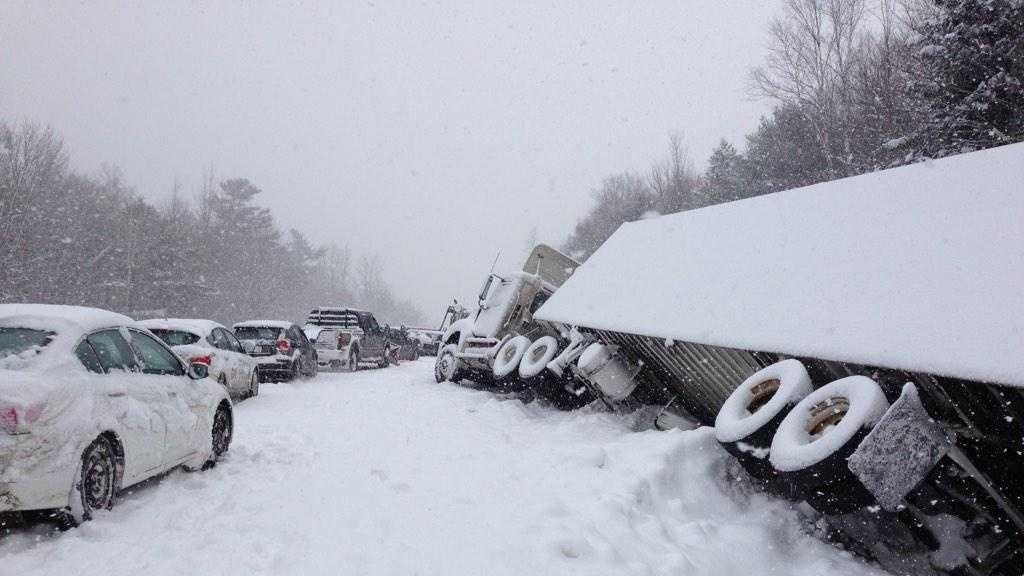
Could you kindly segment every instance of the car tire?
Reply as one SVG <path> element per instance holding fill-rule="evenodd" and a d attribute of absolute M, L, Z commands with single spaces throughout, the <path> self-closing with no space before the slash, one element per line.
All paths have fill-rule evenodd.
<path fill-rule="evenodd" d="M 259 381 L 258 370 L 254 369 L 251 375 L 250 380 L 248 394 L 248 398 L 253 398 L 259 395 L 259 389 L 260 383 Z"/>
<path fill-rule="evenodd" d="M 848 459 L 890 406 L 878 384 L 867 376 L 850 376 L 827 384 L 803 398 L 784 418 L 773 437 L 769 459 L 782 481 L 798 488 L 800 494 L 813 508 L 826 515 L 845 514 L 875 504 L 874 498 L 847 466 Z"/>
<path fill-rule="evenodd" d="M 455 355 L 458 349 L 458 344 L 448 344 L 441 348 L 436 359 L 434 372 L 436 382 L 441 383 L 447 381 L 455 383 L 459 382 L 463 377 L 463 371 L 460 360 Z"/>
<path fill-rule="evenodd" d="M 537 377 L 543 373 L 546 368 L 548 363 L 559 353 L 559 348 L 557 339 L 550 335 L 546 335 L 539 338 L 532 343 L 525 351 L 518 365 L 518 370 L 520 378 L 527 380 Z"/>
<path fill-rule="evenodd" d="M 786 359 L 761 369 L 744 380 L 730 395 L 717 414 L 715 425 L 716 438 L 722 447 L 739 461 L 749 475 L 764 482 L 774 481 L 778 477 L 768 458 L 772 441 L 777 429 L 792 407 L 814 390 L 811 379 L 802 363 L 795 359 Z"/>
<path fill-rule="evenodd" d="M 233 434 L 233 419 L 231 411 L 223 402 L 216 410 L 211 428 L 211 455 L 208 461 L 203 466 L 204 469 L 212 468 L 229 449 Z"/>
<path fill-rule="evenodd" d="M 82 522 L 90 520 L 95 511 L 103 509 L 109 510 L 113 507 L 119 487 L 119 474 L 116 450 L 110 439 L 100 435 L 83 452 L 80 466 L 76 473 L 69 496 L 69 504 L 61 523 L 66 527 L 76 526 Z"/>
<path fill-rule="evenodd" d="M 504 342 L 495 355 L 492 365 L 492 370 L 493 376 L 498 382 L 507 378 L 517 371 L 521 361 L 530 345 L 530 341 L 526 336 L 518 335 Z"/>

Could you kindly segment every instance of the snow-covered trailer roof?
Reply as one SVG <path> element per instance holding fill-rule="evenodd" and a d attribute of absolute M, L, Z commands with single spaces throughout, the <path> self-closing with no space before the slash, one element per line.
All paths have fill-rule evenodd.
<path fill-rule="evenodd" d="M 720 346 L 887 367 L 981 381 L 1024 386 L 1024 143 L 902 167 L 624 225 L 537 311 L 536 318 L 607 330 Z"/>

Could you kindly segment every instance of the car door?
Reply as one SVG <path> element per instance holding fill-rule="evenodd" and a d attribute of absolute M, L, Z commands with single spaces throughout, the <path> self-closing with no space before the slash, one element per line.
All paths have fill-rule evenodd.
<path fill-rule="evenodd" d="M 140 378 L 138 360 L 119 327 L 90 333 L 85 339 L 99 363 L 105 377 L 103 394 L 121 428 L 119 432 L 125 449 L 125 480 L 130 482 L 150 475 L 160 467 L 164 456 L 167 426 L 165 406 L 167 402 L 166 393 L 162 388 Z M 88 356 L 88 351 L 82 348 L 80 359 Z"/>
<path fill-rule="evenodd" d="M 237 364 L 234 360 L 233 356 L 230 352 L 230 347 L 225 335 L 227 332 L 219 328 L 213 328 L 211 332 L 209 340 L 210 344 L 215 348 L 216 370 L 219 374 L 223 374 L 228 389 L 231 390 L 238 386 L 238 375 Z"/>
<path fill-rule="evenodd" d="M 256 367 L 256 361 L 250 355 L 246 354 L 242 345 L 232 333 L 226 330 L 222 330 L 225 344 L 227 348 L 226 355 L 231 358 L 232 363 L 236 372 L 236 379 L 234 384 L 242 391 L 247 391 L 249 386 L 251 376 Z"/>
<path fill-rule="evenodd" d="M 192 410 L 189 402 L 187 386 L 191 385 L 185 366 L 161 341 L 139 330 L 131 329 L 129 333 L 131 346 L 135 352 L 141 368 L 140 380 L 163 391 L 165 400 L 162 406 L 167 424 L 165 438 L 165 453 L 163 461 L 163 468 L 175 465 L 195 450 L 195 439 L 201 424 L 199 417 Z"/>
<path fill-rule="evenodd" d="M 310 371 L 316 363 L 315 351 L 313 349 L 312 344 L 301 329 L 297 326 L 293 325 L 288 330 L 289 337 L 296 348 L 298 357 L 304 371 Z"/>

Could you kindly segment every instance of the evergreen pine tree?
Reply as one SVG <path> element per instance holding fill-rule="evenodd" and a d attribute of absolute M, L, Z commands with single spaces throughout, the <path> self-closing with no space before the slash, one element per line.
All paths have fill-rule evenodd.
<path fill-rule="evenodd" d="M 919 25 L 919 52 L 924 62 L 924 77 L 918 84 L 929 103 L 929 118 L 918 150 L 924 155 L 938 157 L 1024 140 L 1024 3 L 1020 0 L 936 0 L 939 8 L 934 17 Z"/>

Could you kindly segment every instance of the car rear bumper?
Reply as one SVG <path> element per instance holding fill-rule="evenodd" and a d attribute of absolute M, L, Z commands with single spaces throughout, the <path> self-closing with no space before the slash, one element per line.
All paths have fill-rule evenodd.
<path fill-rule="evenodd" d="M 290 357 L 280 356 L 268 357 L 260 362 L 257 366 L 259 380 L 262 382 L 287 380 L 292 378 L 296 371 L 293 369 L 294 359 Z"/>
<path fill-rule="evenodd" d="M 29 458 L 21 458 L 15 463 L 14 452 L 0 448 L 0 513 L 58 508 L 62 508 L 67 505 L 72 482 L 73 466 L 62 466 L 59 459 L 51 462 L 51 458 L 35 461 Z M 24 451 L 19 448 L 16 452 L 21 455 Z"/>

